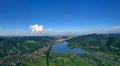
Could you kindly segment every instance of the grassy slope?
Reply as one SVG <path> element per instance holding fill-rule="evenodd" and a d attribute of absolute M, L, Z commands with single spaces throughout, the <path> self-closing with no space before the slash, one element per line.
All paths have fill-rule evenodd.
<path fill-rule="evenodd" d="M 76 57 L 70 57 L 74 54 L 68 54 L 64 55 L 60 54 L 56 54 L 50 53 L 49 60 L 49 66 L 92 66 L 94 65 L 87 60 L 83 58 L 78 57 L 80 56 Z M 45 57 L 40 57 L 35 59 L 31 62 L 28 62 L 30 61 L 23 63 L 25 64 L 20 66 L 46 66 L 46 61 Z"/>
<path fill-rule="evenodd" d="M 46 66 L 46 64 L 45 60 L 46 62 L 45 58 L 41 57 L 39 57 L 37 58 L 30 62 L 30 61 L 25 62 L 19 66 Z"/>

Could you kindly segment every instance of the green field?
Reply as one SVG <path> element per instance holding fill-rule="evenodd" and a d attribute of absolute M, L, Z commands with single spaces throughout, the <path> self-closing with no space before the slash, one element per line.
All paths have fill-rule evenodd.
<path fill-rule="evenodd" d="M 39 57 L 30 62 L 31 61 L 23 62 L 25 63 L 19 66 L 47 66 L 47 63 L 48 65 L 49 66 L 92 66 L 94 65 L 87 60 L 78 56 L 79 57 L 70 57 L 74 54 L 68 54 L 64 55 L 60 54 L 56 54 L 50 53 L 49 60 L 48 58 L 49 65 L 46 60 L 46 57 Z"/>

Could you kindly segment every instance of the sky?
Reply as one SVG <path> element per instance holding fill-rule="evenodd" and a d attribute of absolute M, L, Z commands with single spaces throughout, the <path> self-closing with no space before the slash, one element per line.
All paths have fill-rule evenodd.
<path fill-rule="evenodd" d="M 0 35 L 48 35 L 67 34 L 79 34 L 96 33 L 120 33 L 120 0 L 0 0 Z"/>

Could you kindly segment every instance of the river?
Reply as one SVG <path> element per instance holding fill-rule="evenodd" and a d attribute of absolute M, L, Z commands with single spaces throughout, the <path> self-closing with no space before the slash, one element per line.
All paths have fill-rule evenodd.
<path fill-rule="evenodd" d="M 65 42 L 58 43 L 52 46 L 52 51 L 55 53 L 59 53 L 63 54 L 70 53 L 85 53 L 85 51 L 79 48 L 70 48 L 66 45 L 68 45 L 68 42 L 64 41 Z"/>
<path fill-rule="evenodd" d="M 65 41 L 63 42 L 54 44 L 52 47 L 52 51 L 57 54 L 59 54 L 60 52 L 60 54 L 73 53 L 77 53 L 82 54 L 80 53 L 85 53 L 89 55 L 92 55 L 100 59 L 102 59 L 109 62 L 116 64 L 118 64 L 115 66 L 120 66 L 120 63 L 109 59 L 99 55 L 100 54 L 97 54 L 90 52 L 84 50 L 80 48 L 70 48 L 67 46 L 69 43 Z"/>

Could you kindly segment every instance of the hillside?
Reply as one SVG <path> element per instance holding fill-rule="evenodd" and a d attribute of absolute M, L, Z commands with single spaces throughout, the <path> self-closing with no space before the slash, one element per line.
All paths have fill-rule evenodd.
<path fill-rule="evenodd" d="M 37 50 L 46 46 L 47 46 L 47 43 L 51 40 L 56 39 L 52 37 L 43 36 L 45 37 L 32 36 L 26 37 L 28 36 L 24 37 L 0 37 L 0 66 L 2 65 L 3 66 L 7 66 L 12 64 L 12 65 L 17 63 L 17 64 L 21 62 L 29 59 L 28 56 L 28 54 L 29 56 L 31 52 L 32 53 Z"/>
<path fill-rule="evenodd" d="M 77 47 L 82 48 L 86 50 L 91 52 L 98 53 L 98 54 L 110 59 L 120 62 L 120 34 L 88 34 L 90 35 L 86 35 L 73 38 L 67 41 L 71 44 L 67 45 L 72 48 Z"/>

